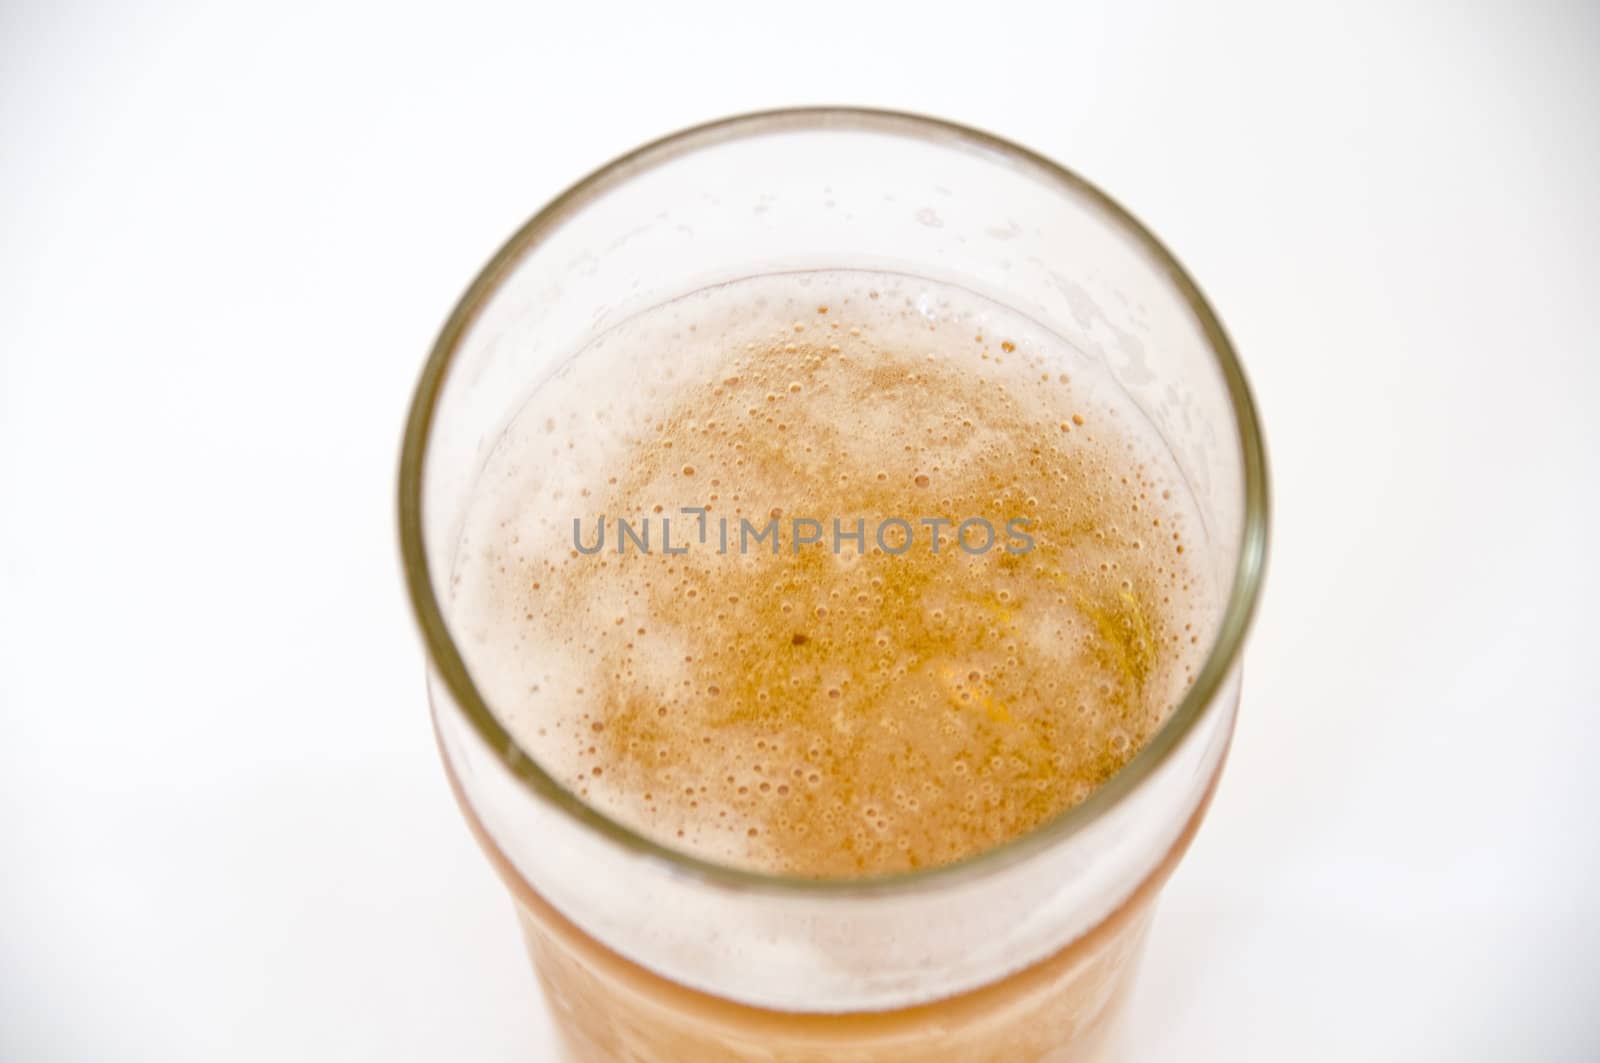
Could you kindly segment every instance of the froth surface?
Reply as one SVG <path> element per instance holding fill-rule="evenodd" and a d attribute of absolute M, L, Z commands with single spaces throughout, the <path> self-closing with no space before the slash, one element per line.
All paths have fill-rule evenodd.
<path fill-rule="evenodd" d="M 1077 803 L 1130 759 L 1181 698 L 1198 663 L 1210 605 L 1184 551 L 1199 524 L 1167 453 L 1099 366 L 1032 322 L 969 293 L 907 276 L 836 272 L 755 278 L 696 293 L 636 317 L 589 346 L 531 396 L 493 450 L 469 512 L 455 569 L 451 612 L 476 682 L 523 748 L 586 801 L 659 840 L 716 861 L 809 876 L 855 876 L 943 864 L 1001 844 Z M 955 527 L 979 517 L 997 532 L 986 552 L 961 550 Z M 740 521 L 782 528 L 780 548 L 740 546 Z M 616 520 L 653 524 L 650 552 L 617 541 Z M 795 549 L 790 534 L 795 517 L 819 520 L 823 541 Z M 574 548 L 574 520 L 586 545 L 606 518 L 604 547 L 592 555 Z M 864 521 L 865 541 L 833 537 L 833 519 L 849 534 Z M 897 526 L 876 542 L 884 518 L 905 519 L 912 540 Z M 662 520 L 686 553 L 665 553 Z M 719 552 L 720 521 L 731 523 L 728 553 Z"/>

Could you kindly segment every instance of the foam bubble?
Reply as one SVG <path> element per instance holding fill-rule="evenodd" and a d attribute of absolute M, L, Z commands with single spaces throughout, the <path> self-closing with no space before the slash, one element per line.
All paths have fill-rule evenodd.
<path fill-rule="evenodd" d="M 702 291 L 644 313 L 606 334 L 527 400 L 494 449 L 468 514 L 450 608 L 474 676 L 507 728 L 552 774 L 633 827 L 708 858 L 776 871 L 831 877 L 943 864 L 1011 839 L 1082 799 L 1130 759 L 1181 697 L 1205 649 L 1206 583 L 1183 548 L 1201 532 L 1183 482 L 1154 434 L 1100 366 L 1033 322 L 962 290 L 895 275 L 832 272 L 757 278 Z M 823 526 L 820 545 L 738 550 L 741 517 L 757 528 L 808 516 Z M 649 514 L 652 551 L 616 552 L 616 520 L 638 527 Z M 572 549 L 575 518 L 591 542 L 597 517 L 607 518 L 605 546 L 592 555 Z M 848 532 L 865 519 L 863 548 L 828 549 L 835 516 Z M 1009 553 L 1008 520 L 1025 516 L 1033 549 Z M 905 518 L 910 538 L 895 526 L 878 542 L 872 532 L 885 517 Z M 732 522 L 732 551 L 718 552 L 720 519 Z M 672 543 L 688 553 L 666 553 L 661 517 L 669 518 Z"/>

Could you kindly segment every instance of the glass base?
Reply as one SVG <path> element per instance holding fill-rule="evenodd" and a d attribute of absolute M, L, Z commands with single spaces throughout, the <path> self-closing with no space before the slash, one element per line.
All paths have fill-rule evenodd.
<path fill-rule="evenodd" d="M 1108 1063 L 1117 1058 L 1122 1018 L 1160 890 L 1192 840 L 1210 802 L 1217 778 L 1164 858 L 1120 906 L 1085 935 L 1040 962 L 989 985 L 948 998 L 901 1009 L 850 1013 L 793 1013 L 753 1007 L 685 987 L 633 963 L 579 929 L 530 888 L 494 844 L 463 800 L 462 805 L 473 830 L 511 892 L 537 976 L 546 997 L 567 1063 L 907 1063 Z"/>

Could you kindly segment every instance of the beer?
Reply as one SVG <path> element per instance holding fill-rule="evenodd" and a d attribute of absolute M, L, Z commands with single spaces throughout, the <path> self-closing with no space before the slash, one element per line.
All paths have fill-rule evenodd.
<path fill-rule="evenodd" d="M 451 782 L 471 827 L 512 893 L 537 978 L 551 1006 L 568 1063 L 905 1063 L 1103 1063 L 1112 1058 L 1124 1003 L 1133 980 L 1158 893 L 1192 839 L 1209 803 L 1211 789 L 1161 862 L 1117 908 L 1088 933 L 1043 960 L 974 990 L 888 1010 L 821 1013 L 799 1013 L 751 1006 L 683 986 L 627 960 L 583 932 L 529 887 L 484 829 L 452 773 Z"/>
<path fill-rule="evenodd" d="M 1154 431 L 1102 363 L 1025 316 L 970 290 L 909 275 L 838 270 L 772 274 L 714 286 L 633 314 L 565 361 L 525 399 L 490 449 L 467 508 L 452 572 L 448 613 L 476 685 L 517 744 L 584 803 L 665 846 L 717 863 L 796 878 L 851 879 L 931 868 L 970 858 L 1020 837 L 1078 803 L 1125 765 L 1174 710 L 1203 660 L 1217 615 L 1216 590 L 1191 558 L 1205 531 L 1184 478 Z M 1132 896 L 1089 935 L 1046 961 L 970 994 L 867 1015 L 782 1015 L 698 994 L 630 964 L 567 922 L 505 863 L 539 972 L 578 1060 L 1074 1060 L 1091 1058 L 1127 978 L 1154 892 L 1200 817 L 1197 811 L 1180 841 Z"/>

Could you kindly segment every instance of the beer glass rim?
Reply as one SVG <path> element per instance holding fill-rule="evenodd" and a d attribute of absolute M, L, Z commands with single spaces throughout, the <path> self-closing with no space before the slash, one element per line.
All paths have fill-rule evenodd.
<path fill-rule="evenodd" d="M 1264 444 L 1247 379 L 1220 321 L 1190 275 L 1154 234 L 1116 201 L 1084 178 L 1035 152 L 993 135 L 949 121 L 910 113 L 857 107 L 806 107 L 746 113 L 694 126 L 652 141 L 605 164 L 560 193 L 510 237 L 473 279 L 439 332 L 418 381 L 406 423 L 399 474 L 400 543 L 410 602 L 432 663 L 459 710 L 532 799 L 548 803 L 613 842 L 672 870 L 722 887 L 824 896 L 863 896 L 920 888 L 930 883 L 990 873 L 1059 843 L 1107 813 L 1154 772 L 1208 710 L 1238 659 L 1257 606 L 1265 562 L 1268 525 L 1268 485 Z M 423 531 L 423 480 L 433 420 L 459 346 L 480 313 L 518 264 L 571 218 L 615 187 L 683 155 L 730 142 L 773 134 L 839 131 L 898 137 L 976 155 L 1021 172 L 1089 204 L 1133 242 L 1176 290 L 1196 318 L 1225 383 L 1238 428 L 1245 518 L 1223 618 L 1202 669 L 1168 719 L 1125 766 L 1082 801 L 1007 842 L 955 862 L 934 867 L 856 878 L 814 878 L 766 873 L 708 860 L 656 841 L 588 804 L 544 770 L 498 721 L 472 679 L 436 596 Z"/>

